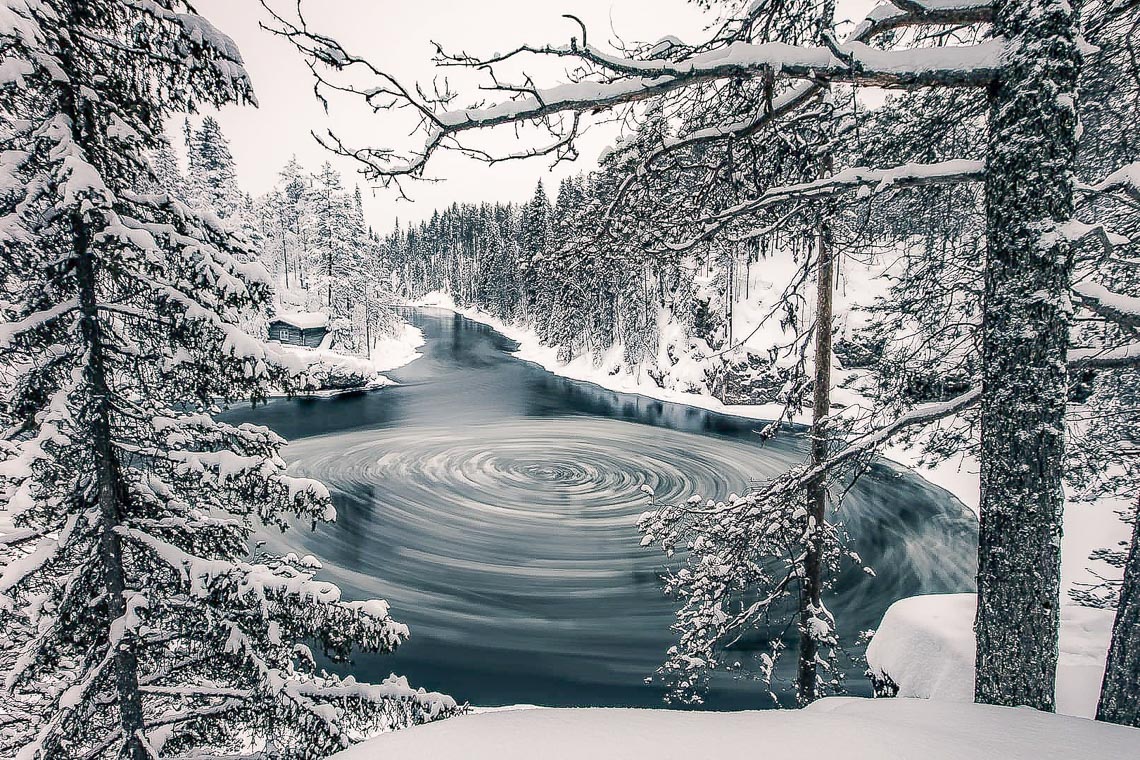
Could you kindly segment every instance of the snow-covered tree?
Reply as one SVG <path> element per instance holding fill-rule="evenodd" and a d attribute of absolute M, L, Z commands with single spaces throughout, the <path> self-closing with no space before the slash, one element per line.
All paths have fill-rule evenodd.
<path fill-rule="evenodd" d="M 253 102 L 250 84 L 235 44 L 179 0 L 6 0 L 0 7 L 0 142 L 0 248 L 0 498 L 6 527 L 0 537 L 0 670 L 4 677 L 0 714 L 18 717 L 0 725 L 2 754 L 21 758 L 112 757 L 143 758 L 241 753 L 261 748 L 278 757 L 321 757 L 374 730 L 435 718 L 455 707 L 448 698 L 413 691 L 400 678 L 369 686 L 318 671 L 310 645 L 339 660 L 354 650 L 389 651 L 408 635 L 382 602 L 345 602 L 335 586 L 315 578 L 317 560 L 250 551 L 257 530 L 334 518 L 328 492 L 317 482 L 289 477 L 279 452 L 284 442 L 266 428 L 215 421 L 216 399 L 263 399 L 271 383 L 301 388 L 306 372 L 239 328 L 245 316 L 266 306 L 271 286 L 263 268 L 243 261 L 248 250 L 209 214 L 199 215 L 167 192 L 156 192 L 148 153 L 161 147 L 163 119 L 201 106 Z"/>
<path fill-rule="evenodd" d="M 162 144 L 151 153 L 151 161 L 154 177 L 154 188 L 168 193 L 174 197 L 186 201 L 189 197 L 189 187 L 188 182 L 179 165 L 177 156 L 168 141 L 163 140 Z"/>
<path fill-rule="evenodd" d="M 1136 365 L 1130 344 L 1086 343 L 1074 328 L 1071 304 L 1102 315 L 1119 308 L 1118 293 L 1095 277 L 1104 272 L 1076 253 L 1091 241 L 1117 241 L 1095 204 L 1076 203 L 1078 76 L 1082 65 L 1078 18 L 1071 3 L 1035 0 L 964 0 L 952 3 L 893 0 L 876 8 L 840 42 L 829 27 L 811 28 L 813 16 L 780 13 L 781 3 L 707 3 L 724 17 L 706 41 L 688 46 L 675 39 L 615 50 L 592 43 L 585 27 L 565 44 L 524 43 L 502 56 L 440 55 L 440 63 L 491 72 L 485 88 L 502 93 L 499 102 L 462 107 L 458 94 L 408 86 L 326 36 L 313 31 L 302 16 L 277 15 L 277 30 L 314 61 L 318 89 L 331 96 L 355 92 L 386 117 L 414 114 L 422 140 L 403 152 L 390 145 L 360 148 L 327 137 L 326 147 L 357 160 L 369 177 L 392 185 L 420 177 L 435 154 L 456 150 L 494 160 L 534 156 L 572 159 L 582 125 L 594 113 L 617 109 L 628 122 L 658 107 L 666 124 L 659 140 L 643 144 L 601 221 L 653 226 L 658 250 L 684 253 L 709 240 L 762 240 L 759 229 L 778 235 L 787 215 L 821 212 L 830 197 L 854 198 L 876 225 L 893 217 L 870 212 L 869 202 L 909 190 L 981 186 L 977 234 L 971 241 L 970 216 L 953 233 L 952 273 L 970 288 L 956 308 L 969 317 L 964 327 L 946 322 L 945 340 L 963 348 L 945 359 L 960 360 L 954 381 L 905 401 L 849 431 L 855 441 L 767 486 L 772 497 L 808 487 L 824 473 L 851 466 L 895 436 L 975 409 L 982 469 L 976 698 L 980 701 L 1052 709 L 1056 668 L 1066 415 L 1070 393 L 1070 366 L 1083 373 Z M 889 126 L 905 150 L 875 152 L 872 163 L 842 163 L 806 181 L 792 161 L 782 183 L 757 183 L 735 204 L 719 203 L 717 176 L 738 177 L 739 150 L 760 135 L 776 142 L 811 130 L 830 101 L 825 90 L 847 83 L 911 91 L 916 97 L 898 102 Z M 1122 161 L 1107 159 L 1096 177 L 1084 178 L 1081 195 L 1133 191 L 1135 174 Z M 514 82 L 506 70 L 527 55 L 573 64 L 567 81 L 545 86 L 536 75 Z M 513 153 L 487 153 L 477 135 L 498 127 L 538 130 L 542 137 Z M 984 126 L 984 146 L 969 142 L 978 131 L 943 129 L 956 115 L 972 127 Z M 929 283 L 938 268 L 936 247 L 928 260 L 912 269 Z M 822 144 L 838 160 L 848 160 L 837 136 L 853 134 L 840 124 L 834 141 Z M 707 182 L 677 182 L 684 169 Z M 791 297 L 800 298 L 811 278 L 802 278 Z M 1134 3 L 1109 5 L 1134 16 Z M 956 148 L 945 138 L 948 134 L 966 136 Z M 1090 276 L 1101 290 L 1073 282 Z M 972 271 L 959 265 L 973 250 Z M 925 88 L 938 103 L 918 99 Z M 893 216 L 902 230 L 905 208 Z"/>
<path fill-rule="evenodd" d="M 190 176 L 190 189 L 196 204 L 223 219 L 231 219 L 238 216 L 242 206 L 243 195 L 237 183 L 236 166 L 228 141 L 216 119 L 211 116 L 205 116 L 197 130 L 188 133 L 187 147 Z"/>

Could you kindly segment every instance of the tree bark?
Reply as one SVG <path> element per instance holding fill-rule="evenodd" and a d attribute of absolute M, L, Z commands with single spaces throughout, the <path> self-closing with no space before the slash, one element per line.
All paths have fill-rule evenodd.
<path fill-rule="evenodd" d="M 800 594 L 799 622 L 800 646 L 796 690 L 798 703 L 803 707 L 819 698 L 818 679 L 819 640 L 811 621 L 822 614 L 823 571 L 826 535 L 824 527 L 827 516 L 828 491 L 826 473 L 822 472 L 804 489 L 807 505 L 803 578 Z M 828 419 L 831 403 L 831 379 L 834 271 L 834 258 L 831 219 L 834 206 L 825 199 L 819 206 L 816 235 L 817 265 L 812 427 L 810 433 L 810 465 L 813 470 L 826 461 L 828 454 Z M 817 179 L 826 179 L 834 175 L 834 157 L 832 149 L 834 125 L 831 119 L 832 92 L 829 83 L 821 87 L 819 98 L 827 112 L 822 123 Z M 835 0 L 824 0 L 818 20 L 818 39 L 824 42 L 834 26 Z"/>
<path fill-rule="evenodd" d="M 109 617 L 113 622 L 126 614 L 126 585 L 122 548 L 115 529 L 121 524 L 124 499 L 122 481 L 112 442 L 110 395 L 99 316 L 95 272 L 90 251 L 90 235 L 87 222 L 78 212 L 71 217 L 82 323 L 81 330 L 87 349 L 86 381 L 90 398 L 90 432 L 96 455 L 94 478 L 101 521 L 99 555 Z M 148 760 L 149 755 L 142 743 L 143 719 L 142 701 L 138 680 L 138 660 L 128 636 L 110 644 L 114 649 L 114 672 L 120 722 L 124 742 L 122 757 L 132 760 Z"/>
<path fill-rule="evenodd" d="M 976 675 L 975 698 L 978 702 L 1053 710 L 1058 646 L 1062 484 L 1072 250 L 1058 227 L 1073 216 L 1073 168 L 1076 140 L 1076 85 L 1079 62 L 1076 15 L 1065 0 L 998 0 L 995 9 L 995 32 L 1007 39 L 1010 48 L 998 79 L 991 88 L 986 190 L 988 258 L 986 267 L 983 324 L 983 385 L 981 401 L 981 521 L 979 542 Z"/>
<path fill-rule="evenodd" d="M 797 701 L 804 706 L 819 698 L 817 679 L 819 643 L 809 622 L 822 613 L 823 569 L 826 537 L 824 527 L 827 516 L 828 489 L 826 475 L 822 474 L 806 487 L 807 513 L 806 542 L 799 615 L 800 627 L 800 645 L 797 681 Z M 813 391 L 813 415 L 810 436 L 810 466 L 814 469 L 826 461 L 828 454 L 828 420 L 831 404 L 832 337 L 833 315 L 834 259 L 830 218 L 832 205 L 825 201 L 819 213 L 816 241 L 817 256 L 817 300 L 816 304 Z M 829 146 L 820 158 L 820 177 L 828 177 L 834 172 L 834 160 Z M 830 96 L 830 88 L 825 88 L 825 97 Z M 830 130 L 825 130 L 825 138 L 830 135 Z"/>
<path fill-rule="evenodd" d="M 1140 727 L 1140 513 L 1133 522 L 1133 535 L 1124 570 L 1124 576 L 1096 716 L 1097 720 Z"/>
<path fill-rule="evenodd" d="M 290 286 L 289 273 L 289 262 L 287 250 L 286 230 L 284 214 L 282 212 L 279 216 L 281 231 L 281 237 L 283 261 L 285 280 L 285 289 L 288 290 Z"/>
<path fill-rule="evenodd" d="M 807 537 L 800 602 L 800 645 L 797 684 L 797 701 L 804 706 L 819 698 L 817 683 L 817 663 L 819 644 L 808 623 L 822 611 L 823 562 L 828 491 L 826 477 L 822 474 L 807 487 Z M 813 418 L 810 436 L 810 464 L 814 468 L 826 461 L 828 450 L 828 419 L 830 408 L 834 264 L 829 225 L 822 216 L 817 241 L 819 259 L 817 265 L 817 301 L 815 335 L 813 394 Z"/>
<path fill-rule="evenodd" d="M 87 350 L 85 378 L 91 440 L 95 455 L 92 474 L 101 522 L 98 551 L 110 622 L 124 616 L 126 610 L 126 584 L 121 544 L 115 529 L 120 524 L 124 499 L 123 483 L 113 449 L 111 421 L 111 402 L 98 304 L 98 280 L 91 250 L 91 220 L 77 209 L 71 211 L 72 250 L 75 258 L 75 272 L 81 318 L 80 323 L 81 338 Z M 149 753 L 143 743 L 144 717 L 138 678 L 138 658 L 128 639 L 109 644 L 114 650 L 113 669 L 123 743 L 119 756 L 127 760 L 149 760 Z M 58 99 L 59 110 L 69 118 L 74 143 L 86 152 L 89 161 L 92 147 L 99 147 L 92 132 L 95 121 L 90 104 L 67 80 L 60 84 Z M 68 4 L 64 25 L 73 30 L 81 24 L 82 6 L 74 0 Z M 64 70 L 71 70 L 70 40 L 74 31 L 60 51 L 60 60 Z"/>

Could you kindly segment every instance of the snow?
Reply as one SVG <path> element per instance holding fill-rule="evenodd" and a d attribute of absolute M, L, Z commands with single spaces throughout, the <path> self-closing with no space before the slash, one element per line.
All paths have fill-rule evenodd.
<path fill-rule="evenodd" d="M 270 321 L 279 321 L 300 329 L 309 329 L 326 328 L 329 323 L 329 315 L 318 312 L 282 312 L 273 317 Z"/>
<path fill-rule="evenodd" d="M 322 387 L 308 395 L 327 396 L 341 393 L 376 389 L 394 385 L 393 381 L 381 374 L 408 364 L 421 356 L 418 350 L 425 342 L 422 332 L 410 324 L 403 323 L 397 335 L 384 337 L 376 340 L 373 346 L 371 359 L 347 355 L 328 348 L 312 348 L 282 344 L 273 344 L 277 352 L 287 357 L 291 366 L 295 364 L 309 367 L 310 374 Z"/>
<path fill-rule="evenodd" d="M 1101 183 L 1095 185 L 1093 189 L 1100 191 L 1122 190 L 1134 194 L 1140 192 L 1140 160 L 1127 165 L 1108 175 Z"/>
<path fill-rule="evenodd" d="M 20 320 L 13 322 L 7 322 L 0 324 L 0 348 L 8 348 L 13 340 L 21 334 L 40 327 L 60 317 L 78 309 L 79 305 L 78 299 L 67 299 L 45 310 L 34 313 Z"/>
<path fill-rule="evenodd" d="M 1095 302 L 1116 314 L 1129 317 L 1140 317 L 1140 298 L 1119 294 L 1111 291 L 1099 283 L 1091 282 L 1084 282 L 1073 285 L 1073 290 L 1081 296 Z"/>
<path fill-rule="evenodd" d="M 868 665 L 876 674 L 888 676 L 899 688 L 899 696 L 968 703 L 973 700 L 975 645 L 973 627 L 976 599 L 974 594 L 949 594 L 912 597 L 898 601 L 889 608 L 867 650 Z M 1089 718 L 1095 713 L 1114 617 L 1114 611 L 1067 605 L 1061 607 L 1060 651 L 1056 689 L 1057 711 L 1062 714 Z"/>
<path fill-rule="evenodd" d="M 229 83 L 235 100 L 247 99 L 251 105 L 257 105 L 257 100 L 253 94 L 249 75 L 244 66 L 244 62 L 235 42 L 202 17 L 194 13 L 174 13 L 169 15 L 182 26 L 184 39 L 213 53 L 203 57 L 207 65 L 211 67 L 218 76 Z"/>
<path fill-rule="evenodd" d="M 421 757 L 436 760 L 629 760 L 640 757 L 661 760 L 828 757 L 850 760 L 995 760 L 1119 760 L 1140 755 L 1140 730 L 1024 709 L 923 700 L 828 698 L 802 710 L 717 713 L 627 709 L 519 709 L 477 713 L 383 735 L 333 756 L 337 760 L 375 760 L 392 757 Z"/>
<path fill-rule="evenodd" d="M 0 87 L 5 87 L 14 86 L 21 89 L 24 85 L 24 78 L 34 73 L 34 71 L 30 64 L 23 60 L 11 58 L 5 58 L 0 61 Z"/>

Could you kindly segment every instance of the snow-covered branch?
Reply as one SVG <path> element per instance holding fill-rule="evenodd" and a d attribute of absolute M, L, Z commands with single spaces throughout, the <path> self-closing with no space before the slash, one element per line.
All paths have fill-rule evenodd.
<path fill-rule="evenodd" d="M 855 190 L 871 194 L 918 187 L 978 181 L 984 179 L 985 165 L 981 161 L 958 159 L 931 164 L 908 164 L 887 169 L 875 169 L 867 167 L 855 167 L 841 171 L 829 177 L 809 182 L 770 188 L 757 197 L 732 206 L 697 222 L 703 228 L 698 236 L 681 242 L 665 243 L 668 248 L 679 251 L 686 250 L 721 231 L 732 221 L 784 203 L 805 201 Z"/>
<path fill-rule="evenodd" d="M 983 86 L 994 80 L 1002 60 L 1005 45 L 997 37 L 972 45 L 885 50 L 867 44 L 874 36 L 907 26 L 974 25 L 989 22 L 991 11 L 989 4 L 883 4 L 843 43 L 809 46 L 738 40 L 696 48 L 673 46 L 663 54 L 656 47 L 635 55 L 615 55 L 585 42 L 586 32 L 564 45 L 520 45 L 509 53 L 485 57 L 439 54 L 435 60 L 442 66 L 458 66 L 490 72 L 491 84 L 484 89 L 503 93 L 507 99 L 493 104 L 454 108 L 455 93 L 407 86 L 375 64 L 309 27 L 299 3 L 296 15 L 289 18 L 274 10 L 269 0 L 261 0 L 275 21 L 269 30 L 289 40 L 305 56 L 316 81 L 316 90 L 359 96 L 377 112 L 409 107 L 419 115 L 423 141 L 419 149 L 403 158 L 384 148 L 350 149 L 334 134 L 318 138 L 330 149 L 361 162 L 367 175 L 385 182 L 421 176 L 431 156 L 440 149 L 478 155 L 458 141 L 462 133 L 511 124 L 540 125 L 555 136 L 552 148 L 514 153 L 510 158 L 557 152 L 560 158 L 570 153 L 579 129 L 577 118 L 568 126 L 565 116 L 597 112 L 664 96 L 706 84 L 735 79 L 806 80 L 806 86 L 793 89 L 764 113 L 719 130 L 703 132 L 689 141 L 752 133 L 763 123 L 806 102 L 821 82 L 844 81 L 884 87 Z M 501 83 L 493 67 L 523 55 L 571 60 L 582 70 L 569 81 L 555 86 Z M 373 82 L 369 87 L 349 84 L 332 79 L 325 70 L 361 72 Z"/>
<path fill-rule="evenodd" d="M 702 127 L 677 138 L 666 139 L 663 145 L 650 151 L 642 161 L 638 171 L 627 173 L 610 208 L 616 208 L 635 181 L 653 168 L 654 164 L 664 157 L 681 150 L 703 144 L 747 138 L 769 128 L 787 115 L 798 110 L 819 94 L 826 85 L 826 81 L 804 81 L 764 103 L 756 114 L 733 122 Z M 848 35 L 847 44 L 867 43 L 880 35 L 903 27 L 923 24 L 936 25 L 967 25 L 988 23 L 992 15 L 992 5 L 987 2 L 972 3 L 967 1 L 960 3 L 949 3 L 945 6 L 928 7 L 916 2 L 883 3 L 876 7 L 861 24 Z"/>
<path fill-rule="evenodd" d="M 992 82 L 1004 51 L 1004 44 L 996 38 L 973 46 L 903 50 L 881 50 L 856 42 L 839 46 L 835 51 L 827 47 L 801 47 L 780 43 L 749 44 L 736 43 L 728 48 L 677 62 L 642 61 L 605 56 L 597 52 L 585 60 L 603 62 L 604 67 L 625 76 L 606 82 L 588 81 L 562 84 L 487 107 L 454 110 L 433 114 L 439 129 L 449 135 L 468 130 L 541 119 L 558 113 L 592 111 L 647 99 L 701 83 L 734 78 L 767 77 L 855 82 L 882 87 L 941 86 L 978 86 Z M 552 47 L 549 54 L 584 56 L 582 52 Z"/>
<path fill-rule="evenodd" d="M 1140 298 L 1114 293 L 1099 283 L 1091 282 L 1084 282 L 1073 285 L 1074 295 L 1080 304 L 1097 315 L 1133 332 L 1140 331 Z"/>
<path fill-rule="evenodd" d="M 1140 342 L 1133 342 L 1125 345 L 1106 349 L 1088 348 L 1070 350 L 1068 355 L 1070 367 L 1092 369 L 1119 369 L 1140 367 Z"/>
<path fill-rule="evenodd" d="M 1140 160 L 1122 167 L 1108 176 L 1102 181 L 1094 185 L 1092 189 L 1101 192 L 1119 192 L 1127 195 L 1135 200 L 1140 201 Z"/>

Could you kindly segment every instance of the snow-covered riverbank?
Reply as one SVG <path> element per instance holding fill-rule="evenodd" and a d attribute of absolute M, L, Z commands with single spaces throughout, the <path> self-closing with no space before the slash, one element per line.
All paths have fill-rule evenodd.
<path fill-rule="evenodd" d="M 783 408 L 781 404 L 739 405 L 727 405 L 711 395 L 685 392 L 660 387 L 644 371 L 631 374 L 625 372 L 611 373 L 605 369 L 606 364 L 597 367 L 589 356 L 582 355 L 567 363 L 559 361 L 557 349 L 544 345 L 534 330 L 504 322 L 480 310 L 457 306 L 449 294 L 434 292 L 416 302 L 416 306 L 447 309 L 491 327 L 520 345 L 514 356 L 538 364 L 551 373 L 574 380 L 592 383 L 612 391 L 641 395 L 664 401 L 697 407 L 725 414 L 760 420 L 770 420 L 778 416 Z M 810 417 L 801 414 L 793 421 L 803 424 L 810 424 Z"/>
<path fill-rule="evenodd" d="M 371 358 L 348 355 L 326 347 L 314 348 L 285 345 L 276 346 L 276 351 L 293 356 L 299 365 L 309 365 L 311 374 L 323 385 L 321 389 L 303 395 L 311 397 L 329 397 L 345 393 L 379 389 L 395 383 L 383 373 L 405 366 L 421 356 L 418 349 L 424 345 L 425 340 L 422 332 L 410 324 L 402 323 L 396 335 L 384 337 L 376 340 L 373 346 Z"/>
<path fill-rule="evenodd" d="M 1112 760 L 1140 756 L 1140 730 L 1026 709 L 922 700 L 829 698 L 804 709 L 725 713 L 622 709 L 517 709 L 470 715 L 383 735 L 332 757 L 338 760 L 376 760 L 389 757 L 415 757 L 436 760 L 623 760 L 642 757 L 664 760 L 819 757 L 865 760 Z"/>

